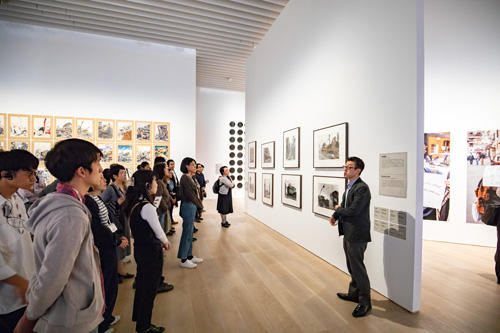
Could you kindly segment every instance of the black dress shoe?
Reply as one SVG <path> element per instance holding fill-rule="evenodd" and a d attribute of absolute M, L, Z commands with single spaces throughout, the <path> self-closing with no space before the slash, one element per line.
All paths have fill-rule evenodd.
<path fill-rule="evenodd" d="M 372 308 L 373 307 L 369 304 L 358 304 L 352 313 L 353 317 L 362 317 L 367 315 L 368 313 Z"/>
<path fill-rule="evenodd" d="M 170 284 L 163 282 L 162 282 L 157 289 L 157 293 L 169 292 L 170 291 L 174 289 L 174 286 Z"/>
<path fill-rule="evenodd" d="M 353 296 L 346 293 L 337 293 L 337 296 L 341 299 L 346 301 L 350 301 L 353 302 L 358 303 L 359 301 L 358 297 Z"/>
<path fill-rule="evenodd" d="M 197 230 L 199 229 L 195 228 L 193 229 L 193 233 L 195 233 L 199 231 Z"/>
<path fill-rule="evenodd" d="M 197 239 L 196 237 L 192 237 L 192 240 L 193 242 L 198 240 Z"/>
<path fill-rule="evenodd" d="M 230 224 L 226 221 L 224 222 L 222 222 L 221 225 L 222 227 L 229 228 Z"/>
<path fill-rule="evenodd" d="M 140 333 L 161 333 L 165 331 L 165 328 L 163 327 L 158 327 L 153 325 L 149 325 L 151 326 L 146 330 L 140 331 L 137 332 Z"/>

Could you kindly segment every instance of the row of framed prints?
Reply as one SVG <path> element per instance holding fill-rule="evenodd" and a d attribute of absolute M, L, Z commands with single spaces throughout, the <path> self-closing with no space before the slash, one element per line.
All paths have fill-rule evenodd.
<path fill-rule="evenodd" d="M 14 140 L 23 139 L 62 140 L 70 138 L 78 138 L 92 141 L 151 142 L 170 143 L 170 123 L 166 122 L 162 122 L 104 119 L 99 119 L 71 117 L 58 117 L 39 115 L 5 114 L 0 113 L 0 138 L 8 138 Z"/>
<path fill-rule="evenodd" d="M 313 190 L 312 193 L 312 207 L 313 213 L 323 216 L 328 217 L 332 215 L 336 205 L 341 203 L 342 197 L 347 185 L 346 179 L 342 177 L 324 176 L 320 176 L 314 175 L 312 181 Z M 302 175 L 290 174 L 281 174 L 281 204 L 299 209 L 302 209 L 302 196 L 303 188 Z M 262 202 L 267 205 L 274 206 L 274 174 L 270 173 L 262 173 L 262 184 L 261 188 L 262 192 Z M 255 200 L 257 196 L 257 172 L 248 172 L 247 187 L 248 197 Z"/>
<path fill-rule="evenodd" d="M 313 168 L 339 168 L 345 165 L 348 154 L 348 123 L 342 123 L 318 129 L 313 131 Z M 300 168 L 300 126 L 283 132 L 283 168 Z M 275 141 L 272 141 L 261 144 L 261 168 L 268 169 L 275 168 Z M 256 168 L 257 164 L 257 141 L 248 142 L 248 164 L 249 168 Z"/>
<path fill-rule="evenodd" d="M 140 164 L 145 161 L 150 163 L 158 156 L 162 156 L 168 159 L 170 158 L 170 150 L 168 145 L 159 143 L 151 144 L 133 144 L 125 142 L 111 143 L 113 142 L 97 142 L 96 145 L 101 151 L 103 155 L 100 163 Z M 21 149 L 30 151 L 33 154 L 43 163 L 48 152 L 53 146 L 53 141 L 33 140 L 12 140 L 6 141 L 0 140 L 0 149 L 4 150 Z"/>

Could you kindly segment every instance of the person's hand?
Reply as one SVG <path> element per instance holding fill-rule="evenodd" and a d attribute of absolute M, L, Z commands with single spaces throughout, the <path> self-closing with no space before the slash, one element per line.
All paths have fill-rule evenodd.
<path fill-rule="evenodd" d="M 336 205 L 334 208 L 334 210 L 336 210 L 341 207 L 340 205 Z"/>
<path fill-rule="evenodd" d="M 16 292 L 18 295 L 22 300 L 23 304 L 26 304 L 26 294 L 28 287 L 29 281 L 25 279 L 20 277 L 19 279 L 19 283 L 15 287 Z"/>
<path fill-rule="evenodd" d="M 26 312 L 21 318 L 17 324 L 14 330 L 14 333 L 32 333 L 37 320 L 29 320 L 26 316 Z"/>
<path fill-rule="evenodd" d="M 176 203 L 176 199 L 174 197 L 172 200 L 173 205 L 174 204 Z"/>
<path fill-rule="evenodd" d="M 121 197 L 117 199 L 117 203 L 120 205 L 123 205 L 121 204 L 125 201 L 125 197 Z"/>
<path fill-rule="evenodd" d="M 119 247 L 123 249 L 124 248 L 126 248 L 129 244 L 128 239 L 126 237 L 122 236 L 121 238 L 121 242 L 119 246 Z"/>
<path fill-rule="evenodd" d="M 337 222 L 333 216 L 331 216 L 329 220 L 329 221 L 332 226 L 336 226 L 337 224 Z"/>
<path fill-rule="evenodd" d="M 167 242 L 163 243 L 163 247 L 165 250 L 169 250 L 171 248 L 171 244 L 167 239 Z"/>

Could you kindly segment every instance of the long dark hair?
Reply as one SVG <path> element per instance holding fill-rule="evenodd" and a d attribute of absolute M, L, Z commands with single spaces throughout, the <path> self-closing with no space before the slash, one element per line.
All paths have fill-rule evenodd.
<path fill-rule="evenodd" d="M 133 185 L 128 187 L 125 196 L 125 200 L 122 207 L 123 207 L 126 216 L 130 216 L 133 206 L 140 201 L 144 199 L 148 201 L 153 204 L 153 200 L 151 196 L 148 192 L 151 188 L 153 182 L 155 178 L 154 174 L 152 170 L 137 170 L 132 176 L 133 181 Z"/>

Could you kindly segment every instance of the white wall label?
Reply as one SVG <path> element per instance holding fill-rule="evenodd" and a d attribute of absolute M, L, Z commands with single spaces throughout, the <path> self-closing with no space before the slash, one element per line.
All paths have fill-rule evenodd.
<path fill-rule="evenodd" d="M 374 231 L 381 233 L 404 240 L 406 240 L 406 212 L 394 210 L 390 210 L 386 208 L 378 207 L 374 207 Z"/>
<path fill-rule="evenodd" d="M 388 153 L 380 154 L 379 163 L 379 195 L 403 198 L 407 198 L 407 155 L 406 151 L 401 153 Z"/>

